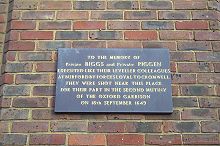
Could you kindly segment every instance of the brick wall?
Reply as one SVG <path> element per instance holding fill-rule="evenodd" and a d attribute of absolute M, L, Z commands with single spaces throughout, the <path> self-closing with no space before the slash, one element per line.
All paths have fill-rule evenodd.
<path fill-rule="evenodd" d="M 131 1 L 83 1 L 61 0 L 57 1 L 31 0 L 10 0 L 7 30 L 4 52 L 3 81 L 1 101 L 0 126 L 0 142 L 4 145 L 198 145 L 220 145 L 220 123 L 219 119 L 220 109 L 220 18 L 220 4 L 218 0 L 191 0 Z M 164 47 L 169 48 L 171 56 L 172 84 L 173 93 L 174 111 L 172 115 L 121 114 L 57 114 L 53 113 L 55 91 L 56 49 L 61 47 L 84 48 L 153 48 Z"/>

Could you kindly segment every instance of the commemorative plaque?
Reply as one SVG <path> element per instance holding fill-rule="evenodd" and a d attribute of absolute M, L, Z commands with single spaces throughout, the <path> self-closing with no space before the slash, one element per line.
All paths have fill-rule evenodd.
<path fill-rule="evenodd" d="M 55 112 L 91 112 L 122 113 L 170 113 L 173 111 L 173 107 L 171 93 L 171 80 L 169 54 L 168 49 L 161 48 L 155 49 L 108 49 L 99 49 L 95 48 L 83 49 L 61 48 L 58 51 L 57 78 L 56 83 Z"/>

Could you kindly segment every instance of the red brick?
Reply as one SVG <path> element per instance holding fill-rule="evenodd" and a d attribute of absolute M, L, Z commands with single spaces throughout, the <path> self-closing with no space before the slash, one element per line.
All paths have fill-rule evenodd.
<path fill-rule="evenodd" d="M 34 42 L 22 41 L 15 42 L 13 41 L 14 42 L 9 42 L 9 45 L 8 50 L 13 51 L 33 51 L 35 47 L 35 43 Z"/>
<path fill-rule="evenodd" d="M 193 30 L 200 29 L 198 30 L 203 29 L 208 29 L 208 25 L 209 26 L 207 21 L 178 21 L 174 24 L 176 24 L 176 29 L 185 30 Z"/>
<path fill-rule="evenodd" d="M 11 22 L 11 29 L 20 30 L 32 30 L 36 28 L 36 22 L 34 21 L 19 21 L 15 20 L 17 21 L 14 20 L 12 21 Z"/>
<path fill-rule="evenodd" d="M 101 30 L 105 29 L 105 21 L 75 21 L 77 22 L 73 22 L 73 29 L 78 30 L 76 29 L 83 30 L 90 30 L 99 29 L 97 30 L 103 29 Z"/>
<path fill-rule="evenodd" d="M 158 39 L 158 35 L 156 31 L 125 31 L 124 36 L 126 40 L 156 40 Z"/>
<path fill-rule="evenodd" d="M 184 63 L 179 63 L 177 64 L 178 68 L 179 73 L 180 72 L 187 73 L 193 73 L 208 72 L 213 72 L 214 70 L 214 69 L 211 63 L 203 62 L 189 63 L 191 62 L 187 63 L 186 63 L 182 62 Z"/>
<path fill-rule="evenodd" d="M 161 31 L 160 34 L 160 39 L 163 40 L 192 40 L 194 38 L 193 33 L 194 32 L 188 31 Z"/>
<path fill-rule="evenodd" d="M 106 48 L 106 42 L 104 41 L 73 41 L 72 46 L 74 48 Z"/>
<path fill-rule="evenodd" d="M 186 134 L 188 135 L 184 134 L 183 135 L 183 144 L 194 144 L 198 145 L 211 144 L 219 144 L 219 139 L 218 134 Z"/>
<path fill-rule="evenodd" d="M 177 9 L 193 9 L 191 10 L 198 9 L 207 9 L 207 1 L 205 0 L 195 0 L 197 1 L 189 0 L 175 0 L 174 3 L 174 8 Z"/>
<path fill-rule="evenodd" d="M 213 74 L 215 73 L 206 73 L 204 74 L 198 74 L 197 77 L 198 83 L 207 84 L 220 84 L 220 74 L 218 73 Z"/>
<path fill-rule="evenodd" d="M 39 72 L 55 72 L 56 70 L 56 63 L 37 63 L 36 66 L 36 71 Z"/>
<path fill-rule="evenodd" d="M 195 32 L 195 40 L 220 40 L 220 32 L 211 32 L 205 31 L 207 32 L 204 31 L 202 32 Z"/>
<path fill-rule="evenodd" d="M 213 96 L 213 98 L 209 97 L 207 98 L 199 98 L 199 103 L 201 108 L 213 108 L 211 107 L 215 108 L 219 108 L 220 106 L 220 101 L 218 97 L 214 98 Z"/>
<path fill-rule="evenodd" d="M 190 84 L 195 84 L 196 82 L 196 74 L 181 74 L 177 73 L 179 74 L 172 74 L 171 79 L 172 79 L 172 83 L 175 84 L 185 84 L 183 83 Z"/>
<path fill-rule="evenodd" d="M 0 108 L 8 108 L 11 107 L 11 101 L 12 101 L 11 98 L 0 98 Z M 1 126 L 0 127 L 1 127 Z M 1 129 L 1 128 L 0 128 Z M 1 130 L 0 131 L 1 131 Z"/>
<path fill-rule="evenodd" d="M 124 17 L 126 18 L 124 19 L 131 20 L 153 20 L 157 19 L 157 16 L 156 11 L 125 11 Z"/>
<path fill-rule="evenodd" d="M 145 139 L 146 143 L 145 141 L 146 144 L 157 145 L 180 145 L 182 144 L 181 139 L 181 135 L 175 134 L 171 134 L 173 135 L 146 135 Z"/>
<path fill-rule="evenodd" d="M 4 14 L 0 14 L 0 23 L 6 22 L 5 21 L 6 19 Z"/>
<path fill-rule="evenodd" d="M 176 51 L 176 43 L 171 41 L 166 42 L 166 41 L 161 42 L 157 41 L 146 41 L 141 44 L 143 44 L 143 48 L 168 48 L 169 50 Z"/>
<path fill-rule="evenodd" d="M 214 110 L 216 109 L 201 108 L 203 109 L 184 109 L 181 114 L 182 119 L 185 120 L 200 120 L 198 119 L 202 120 L 213 119 L 217 119 L 217 111 Z"/>
<path fill-rule="evenodd" d="M 144 135 L 136 134 L 116 134 L 114 135 L 107 135 L 107 144 L 110 145 L 144 145 L 145 141 L 144 140 Z"/>
<path fill-rule="evenodd" d="M 71 28 L 71 21 L 51 21 L 53 22 L 49 21 L 45 21 L 47 22 L 40 22 L 39 25 L 39 30 L 70 30 Z"/>
<path fill-rule="evenodd" d="M 6 41 L 15 41 L 19 40 L 19 32 L 14 30 L 11 30 L 9 34 L 8 32 L 5 36 L 6 37 Z M 7 43 L 6 42 L 6 44 L 7 44 Z"/>
<path fill-rule="evenodd" d="M 209 133 L 213 133 L 220 132 L 220 122 L 218 121 L 204 121 L 206 122 L 201 122 L 202 132 Z"/>
<path fill-rule="evenodd" d="M 172 89 L 172 95 L 174 96 L 178 96 L 179 94 L 179 87 L 178 86 L 174 86 L 173 84 Z"/>
<path fill-rule="evenodd" d="M 14 98 L 12 105 L 13 107 L 28 108 L 35 108 L 48 107 L 48 99 L 43 97 L 37 98 L 32 97 L 32 98 L 29 97 L 25 98 L 21 97 L 23 98 Z"/>
<path fill-rule="evenodd" d="M 72 8 L 72 3 L 69 1 L 61 1 L 63 2 L 59 1 L 61 2 L 57 1 L 44 1 L 40 3 L 39 8 L 39 9 L 46 10 L 71 10 Z"/>
<path fill-rule="evenodd" d="M 139 41 L 107 41 L 107 47 L 110 48 L 142 48 L 142 43 Z"/>
<path fill-rule="evenodd" d="M 2 74 L 3 82 L 3 83 L 8 84 L 13 84 L 14 82 L 14 75 L 12 74 L 4 74 L 3 76 Z"/>
<path fill-rule="evenodd" d="M 109 21 L 108 24 L 108 29 L 111 30 L 136 30 L 140 29 L 140 23 L 137 21 Z"/>
<path fill-rule="evenodd" d="M 68 139 L 68 144 L 71 145 L 105 145 L 106 141 L 105 135 L 103 134 L 71 134 Z"/>
<path fill-rule="evenodd" d="M 41 132 L 47 132 L 48 130 L 48 124 L 49 126 L 48 122 L 13 122 L 12 127 L 12 132 L 17 133 L 26 133 Z"/>
<path fill-rule="evenodd" d="M 198 122 L 164 122 L 163 124 L 164 128 L 164 132 L 167 133 L 173 132 L 174 133 L 196 133 L 200 132 L 200 126 Z"/>
<path fill-rule="evenodd" d="M 54 19 L 55 15 L 55 12 L 49 11 L 24 11 L 22 14 L 22 19 L 27 20 L 50 20 Z"/>
<path fill-rule="evenodd" d="M 170 52 L 170 57 L 171 61 L 194 61 L 195 59 L 194 53 L 192 52 Z"/>
<path fill-rule="evenodd" d="M 58 11 L 57 14 L 57 19 L 60 20 L 87 20 L 89 17 L 89 13 L 86 11 Z"/>
<path fill-rule="evenodd" d="M 37 135 L 32 134 L 31 133 L 30 138 L 29 144 L 34 145 L 63 145 L 65 144 L 66 136 L 63 134 L 35 134 Z"/>
<path fill-rule="evenodd" d="M 53 32 L 51 31 L 25 31 L 20 33 L 21 40 L 52 40 L 53 38 Z"/>
<path fill-rule="evenodd" d="M 49 82 L 49 75 L 43 74 L 18 74 L 20 75 L 16 75 L 16 83 L 19 84 L 48 84 Z"/>

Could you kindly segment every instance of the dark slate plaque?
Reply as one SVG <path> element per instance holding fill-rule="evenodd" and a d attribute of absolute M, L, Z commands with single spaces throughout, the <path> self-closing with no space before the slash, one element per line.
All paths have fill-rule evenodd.
<path fill-rule="evenodd" d="M 134 113 L 171 113 L 173 109 L 171 93 L 171 77 L 170 70 L 169 53 L 168 49 L 100 49 L 94 48 L 84 49 L 60 48 L 58 51 L 58 57 L 57 76 L 56 87 L 55 108 L 55 112 L 103 112 Z"/>

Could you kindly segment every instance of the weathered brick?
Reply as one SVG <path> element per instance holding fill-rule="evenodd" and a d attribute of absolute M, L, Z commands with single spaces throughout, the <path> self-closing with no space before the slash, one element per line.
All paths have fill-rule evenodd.
<path fill-rule="evenodd" d="M 10 41 L 9 43 L 8 50 L 13 51 L 33 51 L 35 48 L 35 42 L 27 41 L 20 41 L 14 42 L 16 41 Z"/>
<path fill-rule="evenodd" d="M 207 5 L 206 0 L 198 0 L 194 1 L 182 0 L 175 0 L 174 3 L 174 8 L 177 9 L 193 9 L 191 10 L 198 9 L 207 9 Z"/>
<path fill-rule="evenodd" d="M 29 98 L 25 98 L 21 97 L 23 98 L 14 98 L 13 103 L 12 101 L 12 105 L 13 107 L 28 108 L 35 108 L 48 107 L 48 99 L 43 97 L 37 98 L 33 98 L 33 97 L 31 98 L 27 97 Z"/>
<path fill-rule="evenodd" d="M 39 44 L 40 45 L 36 48 L 39 50 L 56 50 L 58 48 L 71 48 L 71 42 L 65 41 L 39 41 L 38 45 Z"/>
<path fill-rule="evenodd" d="M 125 127 L 126 129 L 126 127 L 125 123 L 121 122 L 90 122 L 88 127 L 88 131 L 91 132 L 99 133 L 103 132 L 112 133 L 125 132 L 125 131 L 127 132 L 129 131 L 126 131 Z"/>
<path fill-rule="evenodd" d="M 5 40 L 8 41 L 15 41 L 19 40 L 19 32 L 15 30 L 11 30 L 9 34 L 8 32 L 5 36 Z M 4 44 L 7 45 L 7 44 L 8 43 Z"/>
<path fill-rule="evenodd" d="M 217 112 L 213 109 L 204 108 L 202 109 L 184 109 L 181 114 L 182 119 L 185 120 L 197 120 L 202 119 L 200 120 L 213 119 L 217 119 Z"/>
<path fill-rule="evenodd" d="M 52 53 L 50 52 L 20 52 L 19 55 L 19 60 L 22 61 L 48 61 L 52 60 Z"/>
<path fill-rule="evenodd" d="M 174 29 L 174 25 L 173 22 L 161 21 L 143 21 L 142 24 L 142 29 L 157 29 L 161 30 L 165 29 L 166 30 L 170 29 Z"/>
<path fill-rule="evenodd" d="M 31 72 L 32 70 L 32 64 L 28 63 L 7 63 L 5 67 L 5 72 Z"/>
<path fill-rule="evenodd" d="M 28 118 L 28 112 L 29 114 L 28 110 L 22 109 L 13 109 L 10 108 L 6 109 L 1 109 L 1 113 L 0 111 L 1 116 L 0 119 L 3 120 L 27 120 Z"/>
<path fill-rule="evenodd" d="M 10 123 L 1 121 L 0 124 L 0 132 L 3 133 L 9 133 L 9 124 Z"/>
<path fill-rule="evenodd" d="M 176 43 L 175 42 L 167 41 L 169 42 L 163 41 L 165 42 L 160 41 L 162 42 L 154 41 L 156 42 L 152 41 L 148 41 L 141 43 L 143 44 L 143 48 L 168 48 L 170 50 L 175 51 L 176 49 Z"/>
<path fill-rule="evenodd" d="M 150 0 L 152 1 L 144 1 L 140 2 L 140 5 L 141 9 L 145 9 L 149 10 L 150 9 L 161 10 L 166 9 L 164 10 L 168 9 L 172 9 L 172 3 L 169 1 L 156 1 Z"/>
<path fill-rule="evenodd" d="M 48 130 L 48 124 L 49 126 L 48 122 L 13 122 L 12 127 L 12 132 L 15 133 L 27 133 L 42 132 L 47 132 Z"/>
<path fill-rule="evenodd" d="M 193 32 L 189 31 L 161 31 L 160 34 L 160 39 L 163 40 L 192 40 L 194 37 Z"/>
<path fill-rule="evenodd" d="M 10 11 L 12 12 L 8 12 L 8 20 L 16 20 L 20 18 L 21 16 L 21 12 L 19 11 Z"/>
<path fill-rule="evenodd" d="M 170 132 L 179 133 L 199 133 L 200 131 L 200 126 L 198 122 L 164 122 L 163 124 L 164 128 L 164 132 L 166 133 Z"/>
<path fill-rule="evenodd" d="M 24 11 L 22 14 L 22 19 L 27 20 L 50 20 L 54 19 L 55 15 L 55 13 L 51 11 Z"/>
<path fill-rule="evenodd" d="M 218 73 L 213 74 L 215 73 L 206 73 L 204 74 L 198 74 L 197 77 L 198 83 L 207 84 L 219 84 L 220 82 L 220 74 Z"/>
<path fill-rule="evenodd" d="M 57 19 L 60 20 L 87 20 L 89 17 L 89 13 L 86 11 L 58 11 L 57 14 Z"/>
<path fill-rule="evenodd" d="M 201 124 L 202 132 L 209 133 L 213 133 L 220 132 L 220 122 L 218 121 L 204 121 L 206 122 L 201 122 Z"/>
<path fill-rule="evenodd" d="M 181 95 L 196 96 L 200 96 L 211 95 L 215 95 L 214 91 L 214 87 L 213 86 L 209 86 L 203 85 L 204 86 L 200 85 L 193 85 L 189 86 L 181 86 Z"/>
<path fill-rule="evenodd" d="M 25 0 L 27 1 L 21 0 L 17 0 L 13 2 L 13 10 L 36 10 L 37 8 L 38 2 L 36 1 L 29 1 Z"/>
<path fill-rule="evenodd" d="M 214 64 L 214 68 L 215 72 L 219 73 L 220 71 L 220 63 L 214 63 L 213 66 Z"/>
<path fill-rule="evenodd" d="M 156 31 L 125 31 L 124 34 L 125 39 L 128 40 L 156 40 L 158 39 L 158 35 Z"/>
<path fill-rule="evenodd" d="M 3 140 L 3 144 L 6 145 L 19 145 L 17 146 L 22 145 L 26 145 L 27 141 L 27 135 L 19 134 L 5 134 Z"/>
<path fill-rule="evenodd" d="M 145 118 L 144 115 L 140 114 L 133 114 L 135 115 L 131 114 L 133 115 L 129 114 L 109 114 L 108 116 L 107 114 L 107 119 L 110 120 L 143 120 Z"/>
<path fill-rule="evenodd" d="M 108 41 L 107 44 L 108 47 L 106 48 L 142 48 L 142 45 L 140 41 Z"/>
<path fill-rule="evenodd" d="M 203 144 L 201 145 L 208 144 L 219 144 L 219 139 L 217 134 L 183 134 L 183 144 L 192 144 L 199 145 Z"/>
<path fill-rule="evenodd" d="M 214 21 L 210 21 L 209 24 L 210 30 L 220 30 L 220 22 L 215 20 Z"/>
<path fill-rule="evenodd" d="M 207 98 L 199 98 L 199 104 L 201 108 L 213 108 L 220 107 L 220 102 L 219 98 L 215 97 L 217 98 L 213 97 L 214 98 L 209 97 Z"/>
<path fill-rule="evenodd" d="M 34 86 L 33 91 L 33 95 L 36 96 L 51 96 L 55 95 L 55 87 L 53 86 Z"/>
<path fill-rule="evenodd" d="M 80 10 L 101 10 L 105 9 L 105 2 L 103 1 L 75 1 L 77 2 L 73 2 L 73 9 Z"/>
<path fill-rule="evenodd" d="M 21 40 L 52 40 L 53 38 L 53 32 L 51 31 L 25 31 L 20 33 Z"/>
<path fill-rule="evenodd" d="M 83 132 L 87 131 L 88 126 L 87 123 L 88 122 L 78 121 L 60 121 L 62 122 L 57 121 L 56 122 L 52 122 L 50 127 L 51 131 L 56 132 Z"/>
<path fill-rule="evenodd" d="M 4 14 L 0 14 L 0 23 L 4 23 L 6 20 L 6 18 Z"/>
<path fill-rule="evenodd" d="M 174 107 L 198 107 L 198 105 L 197 98 L 193 97 L 188 98 L 190 97 L 173 97 L 173 103 Z"/>
<path fill-rule="evenodd" d="M 46 10 L 70 10 L 72 9 L 72 5 L 71 1 L 42 1 L 39 5 L 39 9 Z"/>
<path fill-rule="evenodd" d="M 115 40 L 122 39 L 122 32 L 118 32 L 117 30 L 117 32 L 113 31 L 91 31 L 89 35 L 90 39 L 97 40 Z"/>
<path fill-rule="evenodd" d="M 201 20 L 216 20 L 217 18 L 216 12 L 214 11 L 210 11 L 212 10 L 208 11 L 193 11 L 192 14 L 192 19 L 198 20 L 196 19 Z"/>
<path fill-rule="evenodd" d="M 176 73 L 171 75 L 172 83 L 175 84 L 185 84 L 183 83 L 191 84 L 195 84 L 196 82 L 196 74 L 179 74 Z"/>
<path fill-rule="evenodd" d="M 196 56 L 197 61 L 220 61 L 220 52 L 198 52 L 197 51 Z"/>
<path fill-rule="evenodd" d="M 144 140 L 144 135 L 136 134 L 118 134 L 110 135 L 111 134 L 107 135 L 107 144 L 110 145 L 144 145 L 145 141 Z"/>
<path fill-rule="evenodd" d="M 170 52 L 170 57 L 171 61 L 194 61 L 195 59 L 193 52 Z"/>
<path fill-rule="evenodd" d="M 109 1 L 107 5 L 107 8 L 110 9 L 115 9 L 130 10 L 139 9 L 139 5 L 137 1 Z"/>
<path fill-rule="evenodd" d="M 126 18 L 124 19 L 131 20 L 153 20 L 157 19 L 157 16 L 156 11 L 125 11 L 124 17 Z"/>
<path fill-rule="evenodd" d="M 191 73 L 204 72 L 212 72 L 214 69 L 212 65 L 212 64 L 205 62 L 197 62 L 195 63 L 178 63 L 177 65 L 178 67 L 178 71 L 181 72 Z"/>
<path fill-rule="evenodd" d="M 8 84 L 13 84 L 14 80 L 14 75 L 12 74 L 3 74 L 2 77 L 3 83 Z"/>
<path fill-rule="evenodd" d="M 91 14 L 91 19 L 106 20 L 112 20 L 123 19 L 123 13 L 118 11 L 92 11 Z"/>
<path fill-rule="evenodd" d="M 11 20 L 11 25 L 10 29 L 19 30 L 32 30 L 36 28 L 36 22 L 34 21 L 22 21 L 18 20 L 20 21 L 14 20 L 12 22 Z"/>
<path fill-rule="evenodd" d="M 10 52 L 5 53 L 6 61 L 15 61 L 16 59 L 16 52 L 8 51 Z"/>
<path fill-rule="evenodd" d="M 220 32 L 196 32 L 195 35 L 195 39 L 198 40 L 220 40 Z"/>
<path fill-rule="evenodd" d="M 106 42 L 104 41 L 73 41 L 72 46 L 74 48 L 106 48 Z"/>
<path fill-rule="evenodd" d="M 172 20 L 183 20 L 190 19 L 190 17 L 191 17 L 189 12 L 185 11 L 160 11 L 159 14 L 159 19 Z"/>
<path fill-rule="evenodd" d="M 63 134 L 31 134 L 30 137 L 29 144 L 34 145 L 63 145 L 65 144 L 66 136 Z"/>
<path fill-rule="evenodd" d="M 220 5 L 218 1 L 209 1 L 208 3 L 208 7 L 211 9 L 217 10 L 220 11 Z"/>
<path fill-rule="evenodd" d="M 105 21 L 75 21 L 73 24 L 73 29 L 78 30 L 76 29 L 83 30 L 97 30 L 95 29 L 101 30 L 105 29 Z"/>
<path fill-rule="evenodd" d="M 199 29 L 197 30 L 208 29 L 209 27 L 209 25 L 207 21 L 177 21 L 176 23 L 175 21 L 176 29 L 183 30 L 194 30 Z"/>
<path fill-rule="evenodd" d="M 71 21 L 45 21 L 47 22 L 43 21 L 45 22 L 40 22 L 39 25 L 39 30 L 70 30 L 71 28 Z"/>
<path fill-rule="evenodd" d="M 203 51 L 210 50 L 212 49 L 211 44 L 210 42 L 200 41 L 194 41 L 196 42 L 190 41 L 191 42 L 187 41 L 183 41 L 185 42 L 178 42 L 178 50 L 183 50 L 188 51 L 192 50 L 197 51 Z"/>
<path fill-rule="evenodd" d="M 145 138 L 145 142 L 146 144 L 157 145 L 180 145 L 182 144 L 181 139 L 181 135 L 175 134 L 171 134 L 173 135 L 146 135 Z"/>
<path fill-rule="evenodd" d="M 88 33 L 84 31 L 57 31 L 56 34 L 56 40 L 84 40 L 88 39 Z"/>
<path fill-rule="evenodd" d="M 127 123 L 126 128 L 127 126 L 127 131 L 129 132 L 144 133 L 159 133 L 161 132 L 161 128 L 162 124 L 161 122 L 135 122 L 131 123 Z"/>
<path fill-rule="evenodd" d="M 103 134 L 72 134 L 70 135 L 69 136 L 68 141 L 68 145 L 71 145 L 69 146 L 74 145 L 105 145 L 106 141 L 105 135 Z"/>
<path fill-rule="evenodd" d="M 56 70 L 56 63 L 37 63 L 36 66 L 36 71 L 39 72 L 55 72 Z"/>
<path fill-rule="evenodd" d="M 30 95 L 30 87 L 26 86 L 17 85 L 19 86 L 9 85 L 11 86 L 7 85 L 9 86 L 4 86 L 3 91 L 3 95 L 8 96 L 21 96 L 21 95 L 25 96 Z"/>
<path fill-rule="evenodd" d="M 140 23 L 137 21 L 109 21 L 107 25 L 108 25 L 108 29 L 111 30 L 135 30 L 140 29 Z"/>
<path fill-rule="evenodd" d="M 214 51 L 220 51 L 220 42 L 212 42 L 212 46 Z"/>

